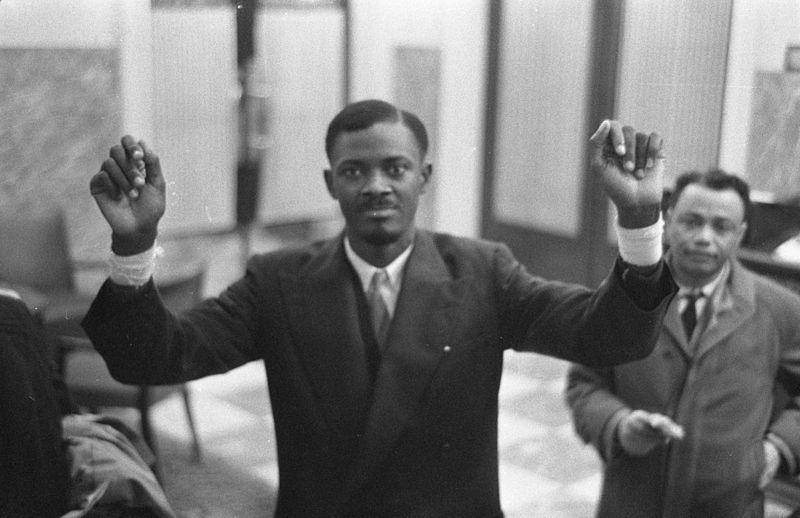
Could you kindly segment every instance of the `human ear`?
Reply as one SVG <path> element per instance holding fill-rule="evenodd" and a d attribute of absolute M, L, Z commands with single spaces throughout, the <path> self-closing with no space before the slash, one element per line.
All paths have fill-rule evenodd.
<path fill-rule="evenodd" d="M 673 209 L 671 208 L 667 208 L 663 213 L 664 225 L 665 227 L 669 225 L 671 222 L 673 214 Z"/>
<path fill-rule="evenodd" d="M 746 234 L 746 233 L 748 226 L 746 222 L 743 222 L 740 226 L 738 230 L 738 234 L 736 240 L 736 245 L 737 249 L 740 246 L 743 239 Z"/>
<path fill-rule="evenodd" d="M 420 191 L 421 193 L 425 192 L 427 186 L 430 180 L 430 178 L 433 172 L 433 168 L 431 163 L 425 163 L 421 170 L 420 174 L 422 183 L 421 182 Z"/>

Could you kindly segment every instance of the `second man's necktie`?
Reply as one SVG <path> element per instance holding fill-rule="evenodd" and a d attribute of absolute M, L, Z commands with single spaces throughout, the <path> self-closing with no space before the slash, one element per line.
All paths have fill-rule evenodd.
<path fill-rule="evenodd" d="M 683 324 L 687 337 L 687 341 L 691 341 L 692 336 L 697 323 L 697 315 L 696 302 L 703 297 L 703 293 L 698 291 L 699 292 L 691 292 L 685 296 L 686 306 L 681 316 Z"/>

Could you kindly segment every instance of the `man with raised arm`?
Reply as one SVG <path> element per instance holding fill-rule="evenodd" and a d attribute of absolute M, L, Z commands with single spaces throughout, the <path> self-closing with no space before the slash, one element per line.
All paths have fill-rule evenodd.
<path fill-rule="evenodd" d="M 164 180 L 156 154 L 144 143 L 125 136 L 91 181 L 91 190 L 112 231 L 112 270 L 83 325 L 115 377 L 128 383 L 176 383 L 226 371 L 253 360 L 264 361 L 276 430 L 280 483 L 276 515 L 312 517 L 472 517 L 502 516 L 499 498 L 497 436 L 498 392 L 505 349 L 536 352 L 588 364 L 609 365 L 644 357 L 652 350 L 664 311 L 676 289 L 661 259 L 660 205 L 663 168 L 660 136 L 639 133 L 614 121 L 604 121 L 591 139 L 592 165 L 619 211 L 620 257 L 598 290 L 545 280 L 531 275 L 502 244 L 426 231 L 415 227 L 416 206 L 431 177 L 433 167 L 426 160 L 428 137 L 419 118 L 384 101 L 368 100 L 348 105 L 329 124 L 324 148 L 331 166 L 322 173 L 329 193 L 339 204 L 346 223 L 340 236 L 306 246 L 252 257 L 243 277 L 219 295 L 178 316 L 168 313 L 151 279 L 157 224 L 165 209 Z"/>

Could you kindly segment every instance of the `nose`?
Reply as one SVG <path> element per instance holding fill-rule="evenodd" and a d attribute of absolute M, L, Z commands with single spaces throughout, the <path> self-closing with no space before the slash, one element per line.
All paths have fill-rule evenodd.
<path fill-rule="evenodd" d="M 375 168 L 370 171 L 362 188 L 362 193 L 369 195 L 376 195 L 390 192 L 390 187 L 389 182 L 382 170 L 378 168 Z"/>
<path fill-rule="evenodd" d="M 705 243 L 709 243 L 713 240 L 714 231 L 711 224 L 703 224 L 698 230 L 695 236 L 695 240 L 699 242 Z"/>

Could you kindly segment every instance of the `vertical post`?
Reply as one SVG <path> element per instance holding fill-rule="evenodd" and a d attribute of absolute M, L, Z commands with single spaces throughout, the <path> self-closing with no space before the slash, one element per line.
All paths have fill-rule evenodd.
<path fill-rule="evenodd" d="M 235 0 L 236 14 L 237 58 L 238 76 L 241 94 L 239 102 L 239 138 L 236 186 L 236 228 L 240 238 L 242 265 L 245 265 L 250 253 L 251 228 L 256 217 L 262 160 L 262 148 L 256 144 L 255 125 L 259 123 L 258 116 L 260 112 L 259 99 L 253 92 L 256 68 L 254 62 L 255 35 L 254 29 L 258 0 Z"/>
<path fill-rule="evenodd" d="M 500 70 L 500 54 L 502 31 L 502 5 L 501 0 L 489 0 L 488 13 L 489 21 L 488 25 L 487 52 L 485 121 L 483 166 L 484 172 L 483 176 L 480 231 L 482 237 L 489 235 L 491 223 L 493 218 L 495 163 L 494 153 L 496 144 L 498 99 Z"/>
<path fill-rule="evenodd" d="M 616 102 L 618 56 L 621 44 L 624 9 L 624 0 L 594 0 L 590 80 L 586 122 L 588 126 L 585 141 L 588 145 L 588 138 L 603 119 L 615 117 Z M 609 266 L 603 259 L 607 254 L 608 202 L 600 179 L 592 173 L 588 146 L 585 150 L 585 168 L 581 242 L 585 243 L 589 259 L 586 278 L 589 286 L 596 286 L 607 274 Z"/>
<path fill-rule="evenodd" d="M 343 106 L 351 102 L 352 94 L 351 90 L 352 86 L 352 37 L 352 10 L 349 0 L 342 0 L 341 4 L 344 14 L 343 41 L 342 40 L 343 60 Z"/>

